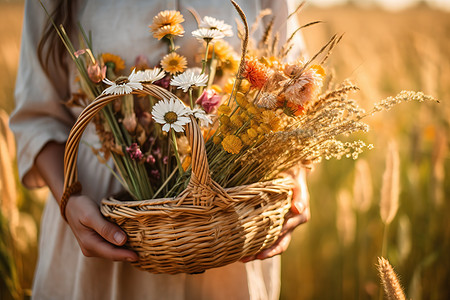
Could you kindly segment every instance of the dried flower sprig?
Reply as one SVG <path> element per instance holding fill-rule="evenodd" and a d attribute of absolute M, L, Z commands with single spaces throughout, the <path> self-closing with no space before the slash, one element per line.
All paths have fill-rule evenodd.
<path fill-rule="evenodd" d="M 378 257 L 378 263 L 377 267 L 382 284 L 386 295 L 389 300 L 405 300 L 406 298 L 403 291 L 402 287 L 398 279 L 396 274 L 393 269 L 388 260 L 382 257 Z"/>
<path fill-rule="evenodd" d="M 117 97 L 114 103 L 108 105 L 96 119 L 96 128 L 102 144 L 103 161 L 112 155 L 126 190 L 137 199 L 148 199 L 160 196 L 169 197 L 177 195 L 186 187 L 189 179 L 191 152 L 180 142 L 184 124 L 197 121 L 204 131 L 209 166 L 213 180 L 222 186 L 227 187 L 274 179 L 282 172 L 305 161 L 316 162 L 326 159 L 346 157 L 356 159 L 363 150 L 373 146 L 362 141 L 341 141 L 340 139 L 359 131 L 368 132 L 368 125 L 363 122 L 364 118 L 401 102 L 435 100 L 421 93 L 407 92 L 385 99 L 366 112 L 348 94 L 359 89 L 348 81 L 328 91 L 331 84 L 323 65 L 343 36 L 334 35 L 310 60 L 283 61 L 292 47 L 291 43 L 297 31 L 321 22 L 312 22 L 300 27 L 279 48 L 279 36 L 273 29 L 273 18 L 263 30 L 262 38 L 257 44 L 251 40 L 250 34 L 269 11 L 262 11 L 250 30 L 245 14 L 235 1 L 230 0 L 242 20 L 242 29 L 238 31 L 242 41 L 240 59 L 222 38 L 233 35 L 230 25 L 207 15 L 201 19 L 194 11 L 198 25 L 192 36 L 202 41 L 202 68 L 186 70 L 188 63 L 175 44 L 175 38 L 184 35 L 183 16 L 178 11 L 164 11 L 156 15 L 150 28 L 155 39 L 169 42 L 168 52 L 160 61 L 160 68 L 149 69 L 150 62 L 141 55 L 135 62 L 137 70 L 126 77 L 119 74 L 125 67 L 125 62 L 119 57 L 112 54 L 103 54 L 96 59 L 87 35 L 83 34 L 86 46 L 79 50 L 75 50 L 63 28 L 58 31 L 79 69 L 81 86 L 87 96 L 78 102 L 85 104 L 96 97 Z M 161 87 L 163 97 L 144 96 L 141 91 L 148 91 L 153 85 Z M 227 83 L 221 87 L 215 85 L 218 81 Z"/>

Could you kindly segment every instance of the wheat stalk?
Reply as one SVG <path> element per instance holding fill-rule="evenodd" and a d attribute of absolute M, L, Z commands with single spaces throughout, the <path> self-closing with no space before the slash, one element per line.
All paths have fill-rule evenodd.
<path fill-rule="evenodd" d="M 16 203 L 17 193 L 16 185 L 14 175 L 13 163 L 15 156 L 15 146 L 14 140 L 11 141 L 12 134 L 7 127 L 3 126 L 8 123 L 2 114 L 0 114 L 1 118 L 0 138 L 0 208 L 10 222 L 9 226 L 16 226 L 18 222 L 18 212 Z"/>
<path fill-rule="evenodd" d="M 372 200 L 372 195 L 373 191 L 372 186 L 372 182 L 369 165 L 366 160 L 359 159 L 356 164 L 356 169 L 353 190 L 354 205 L 357 210 L 361 212 L 366 212 L 370 207 Z"/>
<path fill-rule="evenodd" d="M 395 273 L 393 269 L 388 260 L 382 257 L 378 257 L 378 263 L 377 267 L 382 284 L 387 297 L 390 300 L 402 300 L 406 299 L 403 290 Z"/>
<path fill-rule="evenodd" d="M 355 237 L 356 225 L 356 217 L 351 205 L 352 198 L 350 193 L 346 190 L 342 190 L 338 192 L 337 203 L 336 220 L 337 230 L 339 235 L 342 241 L 342 244 L 347 247 L 351 245 L 354 241 Z"/>
<path fill-rule="evenodd" d="M 382 221 L 387 225 L 391 223 L 395 216 L 397 212 L 399 203 L 399 193 L 400 189 L 399 174 L 400 170 L 399 169 L 400 165 L 398 149 L 397 144 L 393 141 L 391 141 L 388 147 L 386 162 L 386 168 L 383 177 L 381 193 L 380 209 L 380 213 Z"/>

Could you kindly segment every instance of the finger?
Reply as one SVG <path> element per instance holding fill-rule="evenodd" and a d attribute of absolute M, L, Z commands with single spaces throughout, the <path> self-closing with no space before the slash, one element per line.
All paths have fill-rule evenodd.
<path fill-rule="evenodd" d="M 293 230 L 298 226 L 302 224 L 307 222 L 309 219 L 309 209 L 306 209 L 303 214 L 298 214 L 288 213 L 288 214 L 285 219 L 285 222 L 282 227 L 280 235 L 284 235 Z"/>
<path fill-rule="evenodd" d="M 100 235 L 93 231 L 86 231 L 80 237 L 82 241 L 82 250 L 84 255 L 90 257 L 100 257 L 105 258 L 116 261 L 137 261 L 138 257 L 136 253 L 130 250 L 116 247 L 111 244 L 103 239 Z"/>
<path fill-rule="evenodd" d="M 309 198 L 310 198 L 308 189 L 306 181 L 306 170 L 305 168 L 301 168 L 298 175 L 296 176 L 295 181 L 294 195 L 291 208 L 291 211 L 295 213 L 300 214 L 305 210 L 305 208 L 309 207 Z"/>
<path fill-rule="evenodd" d="M 254 260 L 255 260 L 256 256 L 254 255 L 250 256 L 247 256 L 241 259 L 240 261 L 244 263 Z"/>
<path fill-rule="evenodd" d="M 258 259 L 264 259 L 272 257 L 280 254 L 284 252 L 288 247 L 290 243 L 291 239 L 291 234 L 290 232 L 280 237 L 276 242 L 276 243 L 269 248 L 262 251 L 256 255 L 257 260 Z"/>
<path fill-rule="evenodd" d="M 120 229 L 120 227 L 115 224 L 108 221 L 102 216 L 98 210 L 94 211 L 90 216 L 80 221 L 85 227 L 91 228 L 107 241 L 118 246 L 125 244 L 127 237 L 125 233 Z"/>

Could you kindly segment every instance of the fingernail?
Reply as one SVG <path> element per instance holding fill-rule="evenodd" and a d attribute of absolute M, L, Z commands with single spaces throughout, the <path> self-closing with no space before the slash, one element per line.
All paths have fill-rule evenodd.
<path fill-rule="evenodd" d="M 304 211 L 304 205 L 300 202 L 295 202 L 294 205 L 297 211 L 297 212 L 295 213 L 300 214 Z"/>
<path fill-rule="evenodd" d="M 128 262 L 132 262 L 136 261 L 136 259 L 129 257 L 128 257 L 124 259 Z"/>
<path fill-rule="evenodd" d="M 115 240 L 117 244 L 121 244 L 125 241 L 126 237 L 125 234 L 119 231 L 114 234 L 114 240 Z"/>

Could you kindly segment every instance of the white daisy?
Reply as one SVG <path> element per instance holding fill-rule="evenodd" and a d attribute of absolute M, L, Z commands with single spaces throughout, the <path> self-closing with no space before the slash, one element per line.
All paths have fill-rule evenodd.
<path fill-rule="evenodd" d="M 152 83 L 161 79 L 165 77 L 165 72 L 160 68 L 154 68 L 152 69 L 147 69 L 144 71 L 140 71 L 136 72 L 134 79 L 136 81 L 143 83 Z"/>
<path fill-rule="evenodd" d="M 142 90 L 143 88 L 142 84 L 136 80 L 136 76 L 135 69 L 133 69 L 132 73 L 127 77 L 121 77 L 117 78 L 114 82 L 106 78 L 102 80 L 105 84 L 110 85 L 110 86 L 103 91 L 102 94 L 113 95 L 118 95 L 129 94 L 134 90 L 139 89 L 137 90 Z"/>
<path fill-rule="evenodd" d="M 229 37 L 233 36 L 232 26 L 227 24 L 222 20 L 218 20 L 212 17 L 206 16 L 205 16 L 201 22 L 200 21 L 199 28 L 215 29 L 218 30 L 223 33 L 224 36 Z"/>
<path fill-rule="evenodd" d="M 192 32 L 192 35 L 199 40 L 204 40 L 207 42 L 214 42 L 214 40 L 221 39 L 225 37 L 225 36 L 220 30 L 214 29 L 202 28 L 200 28 Z"/>
<path fill-rule="evenodd" d="M 188 70 L 183 73 L 174 77 L 171 81 L 170 84 L 173 86 L 177 86 L 178 88 L 183 90 L 183 92 L 187 92 L 192 86 L 206 86 L 206 84 L 208 80 L 208 76 L 205 74 L 199 74 L 196 72 L 192 70 Z"/>
<path fill-rule="evenodd" d="M 169 99 L 163 99 L 158 102 L 153 106 L 152 111 L 152 116 L 154 120 L 158 123 L 163 125 L 162 130 L 168 132 L 172 128 L 177 132 L 181 132 L 185 129 L 182 126 L 190 122 L 190 118 L 187 116 L 190 114 L 190 110 L 179 100 L 175 98 L 171 98 Z"/>
<path fill-rule="evenodd" d="M 191 112 L 195 118 L 197 118 L 200 122 L 200 126 L 205 127 L 212 123 L 211 117 L 208 115 L 206 113 L 203 109 L 199 108 L 194 108 L 196 109 L 191 110 Z"/>

